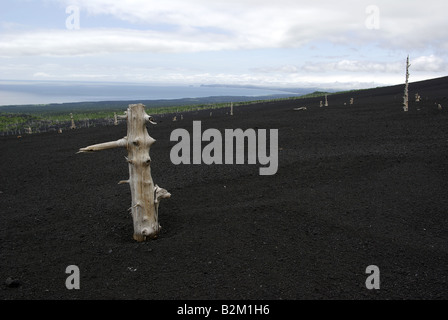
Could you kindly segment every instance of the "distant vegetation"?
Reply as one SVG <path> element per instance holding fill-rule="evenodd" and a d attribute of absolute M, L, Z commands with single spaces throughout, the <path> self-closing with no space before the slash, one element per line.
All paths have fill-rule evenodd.
<path fill-rule="evenodd" d="M 268 102 L 319 97 L 331 93 L 317 91 L 307 95 L 290 97 L 285 97 L 284 95 L 261 97 L 257 100 L 252 97 L 220 97 L 190 98 L 171 100 L 129 101 L 91 102 L 36 105 L 6 106 L 0 106 L 0 135 L 11 135 L 22 134 L 26 132 L 32 132 L 32 133 L 63 130 L 70 128 L 71 124 L 70 113 L 72 113 L 77 127 L 86 127 L 100 125 L 112 125 L 114 121 L 114 113 L 121 115 L 126 110 L 128 105 L 134 103 L 143 103 L 151 110 L 147 113 L 154 114 L 176 113 L 194 111 L 206 109 L 213 109 L 229 107 L 231 102 L 236 106 L 242 106 L 262 102 Z"/>

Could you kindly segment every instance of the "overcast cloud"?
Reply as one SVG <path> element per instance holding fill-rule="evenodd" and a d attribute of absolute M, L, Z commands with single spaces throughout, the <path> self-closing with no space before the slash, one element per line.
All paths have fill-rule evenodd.
<path fill-rule="evenodd" d="M 343 83 L 361 86 L 399 83 L 403 81 L 406 56 L 410 55 L 412 63 L 412 81 L 447 75 L 448 21 L 445 16 L 448 8 L 447 1 L 375 1 L 349 0 L 342 1 L 252 0 L 205 1 L 201 0 L 165 0 L 161 1 L 135 0 L 122 1 L 102 0 L 47 0 L 37 1 L 19 0 L 2 2 L 0 8 L 0 79 L 26 80 L 53 79 L 132 81 L 197 84 L 202 82 L 213 83 L 263 84 L 300 86 L 312 83 L 320 84 Z M 75 13 L 78 8 L 80 13 L 78 21 Z"/>

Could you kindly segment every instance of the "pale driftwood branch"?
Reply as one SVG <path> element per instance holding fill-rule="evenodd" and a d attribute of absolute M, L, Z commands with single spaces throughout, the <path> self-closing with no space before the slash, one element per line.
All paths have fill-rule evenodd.
<path fill-rule="evenodd" d="M 154 198 L 155 216 L 157 221 L 158 219 L 158 211 L 160 200 L 163 199 L 170 198 L 171 196 L 171 195 L 166 189 L 162 188 L 161 188 L 156 184 L 154 187 Z"/>
<path fill-rule="evenodd" d="M 159 203 L 161 199 L 171 198 L 171 195 L 166 189 L 162 188 L 157 185 L 156 184 L 154 188 L 155 196 L 155 203 Z"/>
<path fill-rule="evenodd" d="M 128 141 L 127 136 L 123 138 L 116 141 L 103 143 L 89 146 L 84 148 L 80 148 L 78 153 L 92 152 L 97 151 L 115 148 L 122 147 L 127 147 Z"/>
<path fill-rule="evenodd" d="M 154 120 L 152 116 L 146 114 L 144 117 L 146 122 L 153 124 L 157 124 Z"/>
<path fill-rule="evenodd" d="M 125 110 L 124 115 L 117 115 L 117 118 L 120 119 L 126 120 L 127 118 L 127 113 Z"/>

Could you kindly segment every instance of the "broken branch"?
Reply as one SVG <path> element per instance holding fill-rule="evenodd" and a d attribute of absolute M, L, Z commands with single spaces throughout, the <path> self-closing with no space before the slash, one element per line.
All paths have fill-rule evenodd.
<path fill-rule="evenodd" d="M 122 147 L 127 147 L 128 141 L 127 136 L 123 138 L 116 141 L 103 143 L 89 146 L 84 148 L 80 148 L 78 153 L 92 152 L 97 151 L 115 148 Z"/>

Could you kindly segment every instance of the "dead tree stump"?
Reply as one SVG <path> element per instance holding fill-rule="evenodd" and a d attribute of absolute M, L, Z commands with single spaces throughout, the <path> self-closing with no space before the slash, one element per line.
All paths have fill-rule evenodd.
<path fill-rule="evenodd" d="M 133 237 L 136 241 L 140 242 L 157 237 L 161 229 L 158 219 L 158 208 L 161 199 L 170 197 L 171 195 L 168 191 L 154 184 L 152 179 L 150 166 L 151 160 L 149 153 L 151 147 L 155 141 L 148 133 L 146 127 L 146 123 L 156 124 L 151 117 L 145 112 L 143 104 L 131 104 L 122 118 L 127 120 L 127 136 L 119 140 L 90 146 L 80 149 L 78 153 L 97 151 L 119 147 L 126 147 L 128 151 L 128 157 L 126 157 L 129 167 L 129 180 L 120 181 L 119 184 L 126 183 L 130 185 L 132 200 L 132 204 L 129 210 L 132 212 L 134 231 Z"/>

